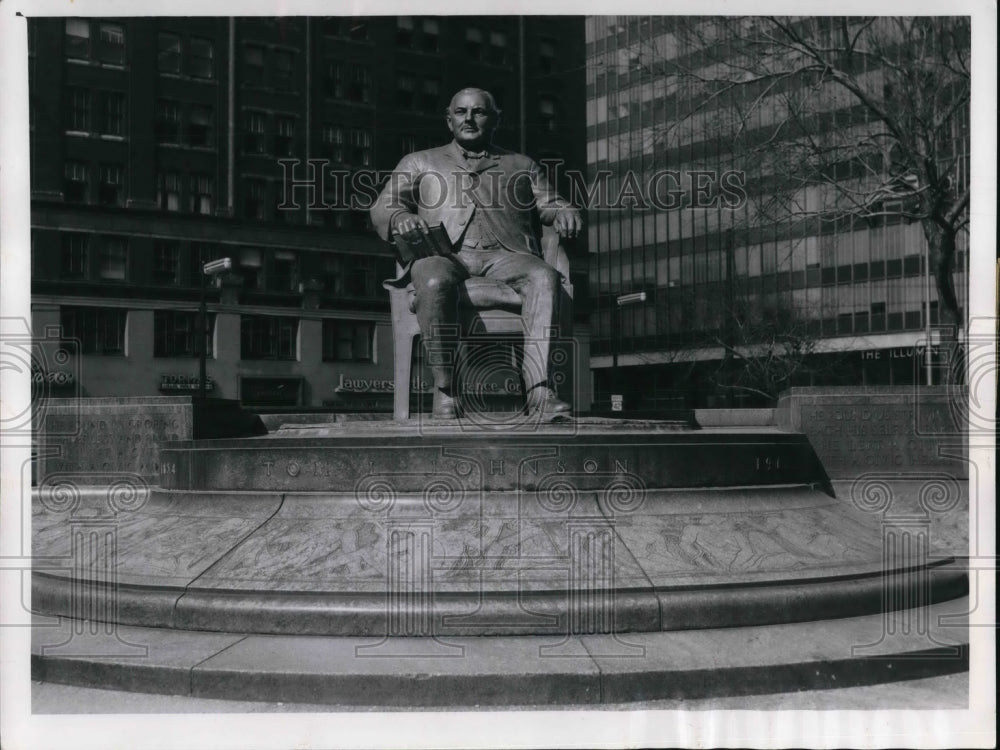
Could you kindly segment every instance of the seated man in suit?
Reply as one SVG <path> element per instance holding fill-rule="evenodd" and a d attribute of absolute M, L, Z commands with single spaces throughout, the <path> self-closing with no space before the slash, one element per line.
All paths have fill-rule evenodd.
<path fill-rule="evenodd" d="M 490 92 L 469 87 L 454 94 L 445 117 L 454 139 L 447 145 L 409 154 L 402 159 L 370 212 L 374 226 L 384 240 L 400 234 L 413 243 L 429 233 L 429 226 L 442 225 L 453 252 L 413 260 L 399 282 L 412 280 L 415 291 L 415 311 L 427 351 L 434 382 L 433 417 L 440 419 L 455 419 L 459 406 L 452 388 L 458 284 L 473 275 L 505 282 L 521 296 L 526 340 L 531 342 L 534 354 L 523 359 L 528 414 L 551 415 L 570 411 L 570 405 L 559 399 L 550 386 L 548 372 L 549 338 L 558 321 L 560 273 L 543 261 L 535 221 L 553 226 L 563 238 L 577 237 L 583 226 L 580 212 L 557 194 L 535 161 L 526 156 L 493 146 L 492 139 L 501 115 Z"/>

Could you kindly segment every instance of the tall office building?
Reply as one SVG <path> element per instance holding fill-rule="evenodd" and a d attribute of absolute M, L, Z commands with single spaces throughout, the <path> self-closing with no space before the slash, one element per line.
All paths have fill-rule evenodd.
<path fill-rule="evenodd" d="M 167 395 L 194 391 L 198 382 L 199 299 L 204 261 L 231 257 L 234 271 L 208 281 L 209 375 L 211 394 L 256 406 L 369 408 L 388 405 L 392 374 L 392 337 L 384 279 L 395 275 L 392 248 L 373 235 L 366 211 L 351 207 L 351 176 L 363 170 L 391 170 L 404 153 L 448 142 L 443 113 L 452 93 L 465 85 L 491 89 L 504 113 L 497 143 L 580 168 L 584 165 L 583 20 L 545 17 L 122 18 L 32 18 L 29 23 L 32 214 L 32 318 L 36 336 L 52 333 L 80 343 L 79 361 L 66 366 L 79 377 L 53 380 L 55 394 L 98 396 Z M 586 252 L 575 262 L 579 309 L 585 317 Z"/>
<path fill-rule="evenodd" d="M 801 328 L 800 341 L 811 351 L 807 363 L 786 384 L 911 384 L 924 377 L 919 355 L 928 327 L 938 324 L 938 294 L 926 264 L 927 242 L 920 224 L 886 210 L 878 216 L 845 215 L 835 222 L 802 222 L 791 231 L 776 222 L 768 228 L 753 211 L 754 200 L 774 187 L 775 164 L 750 164 L 744 179 L 727 184 L 721 175 L 740 160 L 732 143 L 758 148 L 765 137 L 792 138 L 798 124 L 789 120 L 785 132 L 778 129 L 781 108 L 766 101 L 817 83 L 815 72 L 796 76 L 772 76 L 750 90 L 764 43 L 739 45 L 710 19 L 702 19 L 704 35 L 680 33 L 677 18 L 598 16 L 586 20 L 587 90 L 587 161 L 591 179 L 607 171 L 607 195 L 621 195 L 631 174 L 642 192 L 656 175 L 672 169 L 677 175 L 659 185 L 678 192 L 683 204 L 672 209 L 640 207 L 626 199 L 620 207 L 591 211 L 589 230 L 592 356 L 596 405 L 607 407 L 612 393 L 624 391 L 627 408 L 767 403 L 763 395 L 718 382 L 726 343 L 737 341 L 731 326 L 769 316 Z M 968 102 L 958 101 L 953 119 L 955 127 L 940 151 L 955 160 L 954 185 L 968 187 Z M 865 113 L 832 85 L 821 128 L 857 128 Z M 968 295 L 968 234 L 958 234 L 955 279 L 961 316 L 965 317 Z M 739 115 L 740 108 L 754 113 L 730 140 L 716 136 Z M 740 64 L 745 76 L 729 86 L 707 87 Z M 644 292 L 646 301 L 619 307 L 619 295 Z M 707 192 L 695 195 L 702 178 Z M 864 75 L 879 75 L 875 63 Z M 765 342 L 745 341 L 746 349 Z"/>

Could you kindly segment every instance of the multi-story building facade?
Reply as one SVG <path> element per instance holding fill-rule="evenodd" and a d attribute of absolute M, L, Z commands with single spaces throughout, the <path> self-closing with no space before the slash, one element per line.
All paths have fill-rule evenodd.
<path fill-rule="evenodd" d="M 584 161 L 583 20 L 507 17 L 124 18 L 36 18 L 29 21 L 32 218 L 32 318 L 37 336 L 51 330 L 79 344 L 78 382 L 66 383 L 61 392 L 86 396 L 166 395 L 194 391 L 198 382 L 201 264 L 228 256 L 234 270 L 208 282 L 208 377 L 212 395 L 258 406 L 367 408 L 388 405 L 392 374 L 392 340 L 387 298 L 380 281 L 395 275 L 392 248 L 373 235 L 365 208 L 353 202 L 350 176 L 364 170 L 389 171 L 404 153 L 448 142 L 442 115 L 452 93 L 465 85 L 491 89 L 504 113 L 497 143 L 582 168 Z M 574 266 L 579 315 L 586 319 L 586 252 L 581 247 Z M 589 404 L 589 379 L 582 377 L 576 398 Z M 586 327 L 575 332 L 586 367 Z"/>
<path fill-rule="evenodd" d="M 747 62 L 745 77 L 707 97 L 703 83 L 721 74 L 714 61 L 725 57 L 728 41 L 722 32 L 707 31 L 711 54 L 677 33 L 675 18 L 601 16 L 587 18 L 587 162 L 591 178 L 606 170 L 608 196 L 620 195 L 631 173 L 640 192 L 663 170 L 674 170 L 676 181 L 663 183 L 688 201 L 672 210 L 636 206 L 635 202 L 591 212 L 589 230 L 592 356 L 596 404 L 607 409 L 611 393 L 624 391 L 626 408 L 765 403 L 760 394 L 742 400 L 724 396 L 742 392 L 720 388 L 713 378 L 726 351 L 718 342 L 731 334 L 733 304 L 748 300 L 749 318 L 768 309 L 789 311 L 801 321 L 802 339 L 811 348 L 810 363 L 787 381 L 791 385 L 915 383 L 925 378 L 921 348 L 929 327 L 938 324 L 938 292 L 927 267 L 927 244 L 920 223 L 897 216 L 846 216 L 826 224 L 802 222 L 803 229 L 790 232 L 763 227 L 745 206 L 727 205 L 725 191 L 706 173 L 706 206 L 699 207 L 692 182 L 707 164 L 722 170 L 735 162 L 731 140 L 713 137 L 714 121 L 739 116 L 739 106 L 752 112 L 769 94 L 777 97 L 804 84 L 805 78 L 772 76 L 779 83 L 770 90 L 764 84 L 740 101 L 752 73 Z M 968 185 L 968 103 L 956 111 L 952 156 L 958 155 L 955 183 Z M 968 313 L 968 234 L 960 233 L 957 242 L 955 281 L 961 318 Z M 852 102 L 830 100 L 829 127 L 851 127 Z M 732 191 L 737 199 L 773 177 L 760 168 Z M 760 126 L 767 112 L 746 123 L 745 144 L 761 133 L 778 138 L 791 137 Z M 619 295 L 645 292 L 645 302 L 619 307 Z M 761 46 L 739 48 L 732 44 L 732 54 L 763 54 Z M 682 71 L 698 84 L 687 94 Z"/>

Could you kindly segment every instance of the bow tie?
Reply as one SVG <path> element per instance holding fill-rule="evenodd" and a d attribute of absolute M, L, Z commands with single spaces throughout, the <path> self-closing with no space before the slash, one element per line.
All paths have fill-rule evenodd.
<path fill-rule="evenodd" d="M 481 159 L 487 157 L 486 151 L 477 153 L 468 152 L 463 150 L 463 156 L 467 159 Z"/>

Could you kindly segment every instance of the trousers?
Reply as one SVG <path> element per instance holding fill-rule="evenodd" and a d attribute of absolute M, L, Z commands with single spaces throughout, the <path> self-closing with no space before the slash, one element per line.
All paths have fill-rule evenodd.
<path fill-rule="evenodd" d="M 415 293 L 415 312 L 428 355 L 429 365 L 436 388 L 448 391 L 451 387 L 458 341 L 458 285 L 474 275 L 502 282 L 513 288 L 521 298 L 521 316 L 525 333 L 525 343 L 531 347 L 530 357 L 526 346 L 522 369 L 526 392 L 537 386 L 548 383 L 548 366 L 552 329 L 558 325 L 558 307 L 561 284 L 560 273 L 537 256 L 501 248 L 465 248 L 449 256 L 434 256 L 415 260 L 410 270 Z"/>

